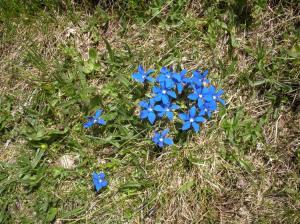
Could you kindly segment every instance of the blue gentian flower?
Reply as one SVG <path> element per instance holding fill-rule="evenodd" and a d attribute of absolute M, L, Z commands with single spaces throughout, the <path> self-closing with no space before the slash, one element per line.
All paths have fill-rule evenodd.
<path fill-rule="evenodd" d="M 97 192 L 108 185 L 107 181 L 105 179 L 105 174 L 102 172 L 99 173 L 93 172 L 92 177 L 94 186 Z"/>
<path fill-rule="evenodd" d="M 157 77 L 157 81 L 161 84 L 159 85 L 164 85 L 169 89 L 174 88 L 177 84 L 181 82 L 181 79 L 180 74 L 176 73 L 171 70 L 169 70 L 165 67 L 163 67 L 160 72 L 159 76 Z"/>
<path fill-rule="evenodd" d="M 196 107 L 193 106 L 188 112 L 188 114 L 183 114 L 185 113 L 179 114 L 179 116 L 184 122 L 182 128 L 182 130 L 189 130 L 192 126 L 195 132 L 199 132 L 200 128 L 200 127 L 198 123 L 203 122 L 205 122 L 205 119 L 201 116 L 196 114 L 197 112 Z"/>
<path fill-rule="evenodd" d="M 212 112 L 216 110 L 217 109 L 217 105 L 215 101 L 207 101 L 209 102 L 205 102 L 201 107 L 199 107 L 200 111 L 199 115 L 200 113 L 201 116 L 206 115 L 210 118 L 212 114 Z"/>
<path fill-rule="evenodd" d="M 193 88 L 196 88 L 200 87 L 205 86 L 211 82 L 206 78 L 208 74 L 208 70 L 205 70 L 202 74 L 200 71 L 196 70 L 194 71 L 192 71 L 193 76 L 191 78 L 191 86 L 192 84 Z"/>
<path fill-rule="evenodd" d="M 168 135 L 169 129 L 166 129 L 161 132 L 155 132 L 154 137 L 152 139 L 153 142 L 157 145 L 162 148 L 163 147 L 168 145 L 172 145 L 173 143 L 172 139 L 166 137 L 167 133 Z"/>
<path fill-rule="evenodd" d="M 143 109 L 143 111 L 142 109 L 140 113 L 140 117 L 141 119 L 145 119 L 147 118 L 152 125 L 155 122 L 156 116 L 154 111 L 155 101 L 154 99 L 150 99 L 149 102 L 145 101 L 141 101 L 140 104 L 140 105 Z"/>
<path fill-rule="evenodd" d="M 88 128 L 94 125 L 95 124 L 101 125 L 105 125 L 107 123 L 100 117 L 102 113 L 102 110 L 97 110 L 94 116 L 90 117 L 88 117 L 88 122 L 86 122 L 83 126 L 84 128 Z"/>
<path fill-rule="evenodd" d="M 155 95 L 154 98 L 157 102 L 161 101 L 165 104 L 168 104 L 170 101 L 170 97 L 176 99 L 176 93 L 169 88 L 168 88 L 163 84 L 162 83 L 160 87 L 154 86 L 152 91 Z"/>
<path fill-rule="evenodd" d="M 194 89 L 194 92 L 192 94 L 188 95 L 188 99 L 193 100 L 193 101 L 197 100 L 198 107 L 201 108 L 204 102 L 214 101 L 213 100 L 213 94 L 212 89 L 204 87 L 203 88 L 199 87 L 200 88 Z"/>
<path fill-rule="evenodd" d="M 210 87 L 210 91 L 212 94 L 213 101 L 214 100 L 221 103 L 221 104 L 225 105 L 225 101 L 221 98 L 221 95 L 225 92 L 221 89 L 217 91 L 216 90 L 214 86 L 210 86 L 209 89 Z"/>
<path fill-rule="evenodd" d="M 169 104 L 156 105 L 154 108 L 154 110 L 158 112 L 158 116 L 161 117 L 163 117 L 165 114 L 169 120 L 172 120 L 174 116 L 173 112 L 171 111 L 174 110 L 181 108 L 177 105 L 173 103 L 167 103 Z"/>
<path fill-rule="evenodd" d="M 153 82 L 155 81 L 154 78 L 150 77 L 149 75 L 155 71 L 151 69 L 145 72 L 142 66 L 140 64 L 138 67 L 138 72 L 133 74 L 132 77 L 137 81 L 141 83 L 144 83 L 146 81 Z"/>
<path fill-rule="evenodd" d="M 183 70 L 179 73 L 173 73 L 173 80 L 176 86 L 178 93 L 181 94 L 183 90 L 184 86 L 186 86 L 188 84 L 189 80 L 185 75 L 187 74 L 187 70 L 185 69 Z"/>

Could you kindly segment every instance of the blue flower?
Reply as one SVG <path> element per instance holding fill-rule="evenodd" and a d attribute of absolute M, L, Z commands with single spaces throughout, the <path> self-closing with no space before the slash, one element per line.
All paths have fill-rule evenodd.
<path fill-rule="evenodd" d="M 92 177 L 94 186 L 97 192 L 108 185 L 107 181 L 105 179 L 105 174 L 102 172 L 99 173 L 93 172 Z"/>
<path fill-rule="evenodd" d="M 194 87 L 192 88 L 196 88 L 204 86 L 210 83 L 210 81 L 206 78 L 208 74 L 208 70 L 205 70 L 202 74 L 200 71 L 196 70 L 191 72 L 193 73 L 193 76 L 191 78 L 191 82 L 190 84 Z"/>
<path fill-rule="evenodd" d="M 181 78 L 179 74 L 176 73 L 171 70 L 169 70 L 165 67 L 163 67 L 160 71 L 160 73 L 158 77 L 157 76 L 157 80 L 160 84 L 161 85 L 165 85 L 167 89 L 174 88 L 175 85 L 181 81 L 180 78 Z"/>
<path fill-rule="evenodd" d="M 149 102 L 143 101 L 140 102 L 140 106 L 144 109 L 142 110 L 141 110 L 140 114 L 140 118 L 143 119 L 149 118 L 148 119 L 151 124 L 153 124 L 155 122 L 156 116 L 154 112 L 155 101 L 154 99 L 150 99 Z"/>
<path fill-rule="evenodd" d="M 210 91 L 212 94 L 213 101 L 214 100 L 221 103 L 221 104 L 225 105 L 225 101 L 221 98 L 220 99 L 221 95 L 225 92 L 221 89 L 217 91 L 216 90 L 214 86 L 210 86 L 212 87 L 208 87 L 210 88 Z"/>
<path fill-rule="evenodd" d="M 212 89 L 204 87 L 203 88 L 199 87 L 200 88 L 194 89 L 194 92 L 192 94 L 188 95 L 188 99 L 193 100 L 193 101 L 197 100 L 198 106 L 198 108 L 201 108 L 204 102 L 208 102 L 213 101 L 213 94 Z"/>
<path fill-rule="evenodd" d="M 174 115 L 172 111 L 173 110 L 175 110 L 181 108 L 177 105 L 173 103 L 167 103 L 169 104 L 156 105 L 154 108 L 154 110 L 158 112 L 158 115 L 159 117 L 163 117 L 165 114 L 169 120 L 172 120 Z"/>
<path fill-rule="evenodd" d="M 84 128 L 88 128 L 94 125 L 95 124 L 101 125 L 105 125 L 107 123 L 100 117 L 102 113 L 102 110 L 97 110 L 94 116 L 90 117 L 88 117 L 88 122 L 86 122 L 83 126 Z"/>
<path fill-rule="evenodd" d="M 215 101 L 207 101 L 209 102 L 205 102 L 200 108 L 199 106 L 200 112 L 201 117 L 202 115 L 206 115 L 210 118 L 212 114 L 212 112 L 216 110 L 217 109 L 217 105 Z"/>
<path fill-rule="evenodd" d="M 182 128 L 182 130 L 187 130 L 193 127 L 194 131 L 197 132 L 200 130 L 200 127 L 198 123 L 206 121 L 205 120 L 202 116 L 196 115 L 197 112 L 196 107 L 193 106 L 188 112 L 188 114 L 183 114 L 185 113 L 179 114 L 179 116 L 184 122 Z"/>
<path fill-rule="evenodd" d="M 152 77 L 148 76 L 155 71 L 151 69 L 145 72 L 142 66 L 140 64 L 138 67 L 138 72 L 133 74 L 132 76 L 135 80 L 139 82 L 144 83 L 146 80 L 150 82 L 154 82 L 155 81 Z"/>
<path fill-rule="evenodd" d="M 160 87 L 154 86 L 152 90 L 155 95 L 154 98 L 157 102 L 161 101 L 165 104 L 171 103 L 170 102 L 170 97 L 176 99 L 176 93 L 168 88 L 163 84 L 162 83 Z"/>
<path fill-rule="evenodd" d="M 179 73 L 172 73 L 174 74 L 173 77 L 174 77 L 173 79 L 175 83 L 178 93 L 181 94 L 183 90 L 184 86 L 187 86 L 185 85 L 189 84 L 189 80 L 185 75 L 187 74 L 187 70 L 185 69 L 183 70 Z"/>
<path fill-rule="evenodd" d="M 169 129 L 166 129 L 161 132 L 155 132 L 154 137 L 152 139 L 153 142 L 157 145 L 162 148 L 163 147 L 168 145 L 172 145 L 173 143 L 172 139 L 166 137 L 167 133 L 168 135 Z"/>

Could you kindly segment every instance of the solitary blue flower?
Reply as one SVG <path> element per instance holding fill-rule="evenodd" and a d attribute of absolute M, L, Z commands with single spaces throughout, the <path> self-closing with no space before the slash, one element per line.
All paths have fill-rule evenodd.
<path fill-rule="evenodd" d="M 154 99 L 150 99 L 149 102 L 145 101 L 142 101 L 141 100 L 140 105 L 143 109 L 144 110 L 141 110 L 140 114 L 140 118 L 143 119 L 149 118 L 148 119 L 151 124 L 153 124 L 155 122 L 156 116 L 154 112 L 155 101 Z"/>
<path fill-rule="evenodd" d="M 182 128 L 182 130 L 187 130 L 193 127 L 194 131 L 197 132 L 200 130 L 200 127 L 198 123 L 203 122 L 206 120 L 201 116 L 200 115 L 196 116 L 197 110 L 195 109 L 197 108 L 193 106 L 188 112 L 188 114 L 183 114 L 185 113 L 179 114 L 179 116 L 184 122 Z"/>
<path fill-rule="evenodd" d="M 194 92 L 192 94 L 188 95 L 188 99 L 193 100 L 193 101 L 197 100 L 198 106 L 199 108 L 202 107 L 203 103 L 206 102 L 213 101 L 213 94 L 212 89 L 204 87 L 203 88 L 199 87 L 200 88 L 194 89 Z"/>
<path fill-rule="evenodd" d="M 146 80 L 150 82 L 154 82 L 155 81 L 152 77 L 148 76 L 155 71 L 151 69 L 145 72 L 142 66 L 140 64 L 138 67 L 138 72 L 133 74 L 132 76 L 135 80 L 139 82 L 144 83 L 145 81 Z"/>
<path fill-rule="evenodd" d="M 154 137 L 152 139 L 153 142 L 157 145 L 162 148 L 163 147 L 167 145 L 172 145 L 173 143 L 172 139 L 166 137 L 167 133 L 168 135 L 169 129 L 166 129 L 161 132 L 155 132 Z"/>
<path fill-rule="evenodd" d="M 163 84 L 162 83 L 160 87 L 154 86 L 152 91 L 155 95 L 154 98 L 157 102 L 161 101 L 165 104 L 171 103 L 170 102 L 170 97 L 172 98 L 176 98 L 176 93 L 169 88 L 168 88 Z"/>
<path fill-rule="evenodd" d="M 102 172 L 99 173 L 93 172 L 92 176 L 93 182 L 94 185 L 97 192 L 108 185 L 107 181 L 105 179 L 105 174 Z"/>
<path fill-rule="evenodd" d="M 102 110 L 97 110 L 94 116 L 90 117 L 88 117 L 88 122 L 86 122 L 83 126 L 84 128 L 88 128 L 94 125 L 95 124 L 101 125 L 105 125 L 107 123 L 100 117 L 102 113 Z"/>
<path fill-rule="evenodd" d="M 173 103 L 172 104 L 168 103 L 169 104 L 156 105 L 154 108 L 154 110 L 158 112 L 158 115 L 159 117 L 163 117 L 165 114 L 169 120 L 172 120 L 174 116 L 173 112 L 171 111 L 174 110 L 181 108 L 177 105 Z"/>

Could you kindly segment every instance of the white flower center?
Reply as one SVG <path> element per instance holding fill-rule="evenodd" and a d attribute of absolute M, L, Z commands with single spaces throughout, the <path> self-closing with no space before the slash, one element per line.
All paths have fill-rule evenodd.
<path fill-rule="evenodd" d="M 192 118 L 191 117 L 190 122 L 194 122 L 194 119 Z"/>
<path fill-rule="evenodd" d="M 168 92 L 165 90 L 163 90 L 162 93 L 165 94 Z"/>
<path fill-rule="evenodd" d="M 142 75 L 143 80 L 145 78 L 147 77 L 144 75 Z"/>
<path fill-rule="evenodd" d="M 170 78 L 170 75 L 165 76 L 168 78 Z"/>
<path fill-rule="evenodd" d="M 198 98 L 202 98 L 203 97 L 202 94 L 197 95 L 200 97 Z"/>
<path fill-rule="evenodd" d="M 165 110 L 168 112 L 171 110 L 168 108 Z"/>
<path fill-rule="evenodd" d="M 205 107 L 204 111 L 207 112 L 207 109 Z"/>
<path fill-rule="evenodd" d="M 216 96 L 213 96 L 214 101 L 216 98 Z"/>
<path fill-rule="evenodd" d="M 96 119 L 92 122 L 96 123 L 98 121 Z"/>
<path fill-rule="evenodd" d="M 159 141 L 162 142 L 163 142 L 163 138 L 160 138 Z"/>
<path fill-rule="evenodd" d="M 151 108 L 149 108 L 148 111 L 153 111 L 153 109 Z"/>

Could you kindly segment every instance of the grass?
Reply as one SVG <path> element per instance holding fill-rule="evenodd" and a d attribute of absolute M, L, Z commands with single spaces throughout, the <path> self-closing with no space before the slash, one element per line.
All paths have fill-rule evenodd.
<path fill-rule="evenodd" d="M 295 1 L 211 1 L 201 0 L 145 1 L 141 4 L 134 1 L 102 1 L 94 5 L 86 1 L 31 1 L 30 5 L 18 0 L 1 0 L 0 5 L 1 55 L 0 102 L 0 223 L 218 223 L 300 223 L 299 169 L 300 153 L 300 103 L 300 49 L 299 45 L 300 29 L 299 3 Z M 171 127 L 175 145 L 158 151 L 149 140 L 154 130 L 149 124 L 139 121 L 137 104 L 143 97 L 142 90 L 130 77 L 139 64 L 157 69 L 164 64 L 186 69 L 205 68 L 210 70 L 209 78 L 220 88 L 225 89 L 227 105 L 204 126 L 200 134 L 183 134 Z M 83 130 L 84 116 L 91 114 L 99 107 L 103 108 L 107 126 L 90 130 Z M 91 172 L 103 170 L 108 175 L 109 187 L 96 194 L 91 183 Z M 69 167 L 66 160 L 73 163 Z"/>

